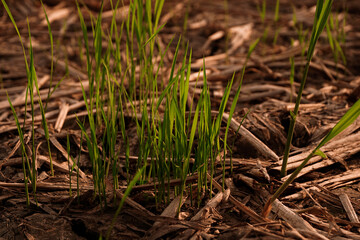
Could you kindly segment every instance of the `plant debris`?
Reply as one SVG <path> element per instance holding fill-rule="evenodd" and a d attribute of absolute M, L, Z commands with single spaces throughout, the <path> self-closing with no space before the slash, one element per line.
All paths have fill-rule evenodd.
<path fill-rule="evenodd" d="M 201 100 L 202 88 L 206 85 L 211 101 L 211 116 L 216 117 L 228 84 L 234 74 L 234 82 L 220 127 L 220 136 L 224 138 L 226 125 L 249 47 L 257 38 L 261 40 L 248 60 L 239 99 L 231 122 L 227 142 L 230 149 L 220 153 L 215 162 L 214 174 L 197 172 L 184 179 L 175 178 L 163 184 L 171 192 L 165 202 L 156 202 L 158 189 L 162 182 L 154 180 L 135 185 L 125 203 L 110 233 L 112 239 L 360 239 L 360 118 L 320 150 L 327 156 L 314 155 L 289 188 L 273 203 L 270 215 L 266 218 L 260 215 L 268 199 L 300 164 L 347 111 L 360 98 L 360 2 L 355 0 L 334 1 L 331 17 L 334 25 L 331 33 L 339 42 L 340 49 L 330 47 L 326 28 L 317 43 L 300 106 L 287 168 L 288 175 L 281 178 L 280 173 L 287 133 L 301 75 L 306 62 L 306 40 L 311 32 L 316 3 L 312 1 L 280 0 L 279 19 L 274 23 L 275 0 L 266 0 L 266 14 L 260 18 L 263 1 L 191 1 L 182 1 L 166 1 L 158 25 L 166 24 L 157 34 L 156 49 L 170 47 L 167 52 L 155 50 L 153 62 L 157 67 L 161 53 L 163 60 L 158 85 L 167 86 L 179 36 L 185 48 L 179 48 L 179 56 L 184 56 L 186 43 L 192 51 L 187 104 L 190 115 L 195 111 L 196 103 Z M 111 175 L 106 181 L 106 207 L 102 206 L 100 197 L 95 194 L 89 149 L 79 125 L 89 114 L 83 94 L 90 86 L 84 52 L 80 50 L 83 38 L 77 7 L 73 1 L 43 0 L 54 38 L 54 73 L 51 72 L 51 56 L 47 22 L 40 1 L 30 0 L 21 1 L 6 0 L 18 27 L 27 53 L 32 45 L 39 90 L 34 96 L 35 106 L 33 120 L 27 97 L 27 76 L 23 53 L 16 31 L 4 8 L 0 7 L 0 117 L 0 239 L 98 239 L 106 236 L 120 200 L 136 173 L 139 160 L 151 163 L 153 158 L 139 159 L 140 144 L 135 119 L 141 121 L 146 118 L 140 110 L 141 100 L 125 104 L 124 115 L 129 148 L 128 154 L 123 143 L 117 135 L 118 150 L 119 188 L 114 191 L 115 182 Z M 92 42 L 91 31 L 102 8 L 101 27 L 105 35 L 110 31 L 113 15 L 119 25 L 127 19 L 130 1 L 122 1 L 114 15 L 109 1 L 84 0 L 80 7 Z M 26 206 L 22 151 L 22 143 L 8 99 L 9 97 L 21 123 L 25 123 L 24 138 L 27 153 L 35 155 L 37 172 L 36 197 L 31 192 L 33 185 L 29 183 L 30 205 Z M 46 120 L 49 128 L 50 158 L 40 109 L 37 103 L 40 97 L 45 104 L 49 90 L 60 83 L 46 103 Z M 182 198 L 174 193 L 184 184 L 188 186 Z M 208 182 L 207 195 L 202 189 L 199 178 Z M 294 83 L 290 84 L 291 70 L 291 57 L 294 64 Z M 189 158 L 190 167 L 197 159 L 193 153 Z M 124 87 L 131 88 L 130 79 L 124 79 Z M 31 46 L 27 25 L 28 20 L 31 31 Z M 182 67 L 180 59 L 175 65 L 177 70 Z M 111 107 L 103 106 L 104 116 Z M 109 42 L 104 39 L 101 44 L 108 47 Z M 149 118 L 166 118 L 165 114 Z M 104 132 L 103 125 L 95 131 Z M 158 111 L 165 111 L 163 103 Z M 140 111 L 133 114 L 131 107 Z M 54 176 L 49 171 L 53 164 Z M 133 69 L 139 76 L 139 67 Z M 200 144 L 195 136 L 194 145 Z M 87 132 L 90 124 L 84 123 Z M 127 56 L 119 56 L 123 61 Z"/>

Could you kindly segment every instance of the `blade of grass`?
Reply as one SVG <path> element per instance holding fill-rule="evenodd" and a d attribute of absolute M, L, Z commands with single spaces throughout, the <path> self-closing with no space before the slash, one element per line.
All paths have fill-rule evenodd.
<path fill-rule="evenodd" d="M 226 128 L 225 132 L 224 141 L 224 152 L 223 171 L 223 186 L 224 188 L 225 180 L 225 162 L 227 143 L 227 138 L 230 125 L 232 117 L 234 112 L 239 98 L 244 77 L 247 63 L 250 58 L 252 53 L 259 42 L 261 38 L 257 38 L 250 46 L 247 55 L 246 59 L 243 66 L 239 82 L 239 85 L 233 100 L 230 110 Z M 231 170 L 232 168 L 232 162 L 231 164 Z"/>
<path fill-rule="evenodd" d="M 15 120 L 15 121 L 19 135 L 19 137 L 21 144 L 22 159 L 22 163 L 24 178 L 25 191 L 26 199 L 26 203 L 28 207 L 30 204 L 29 194 L 28 187 L 28 179 L 26 169 L 26 161 L 29 165 L 28 158 L 26 151 L 26 143 L 25 145 L 23 130 L 20 125 L 19 120 L 16 113 L 15 108 L 14 108 L 10 99 L 7 92 L 6 91 L 8 101 Z"/>
<path fill-rule="evenodd" d="M 51 56 L 50 63 L 51 61 L 50 74 L 50 81 L 49 85 L 50 85 L 48 92 L 48 96 L 46 100 L 45 107 L 45 111 L 46 113 L 48 103 L 52 92 L 51 91 L 52 83 L 53 79 L 54 65 L 53 56 L 54 56 L 53 37 L 50 23 L 46 12 L 45 7 L 42 0 L 40 0 L 41 5 L 44 13 L 48 28 L 48 32 L 50 41 L 50 52 Z M 50 157 L 51 167 L 52 165 L 51 159 Z M 52 173 L 53 175 L 53 170 Z M 51 154 L 50 155 L 51 157 Z"/>
<path fill-rule="evenodd" d="M 312 33 L 308 49 L 307 57 L 307 61 L 304 70 L 298 93 L 295 104 L 294 111 L 290 112 L 291 118 L 287 139 L 286 143 L 281 171 L 281 176 L 286 176 L 286 171 L 287 163 L 291 145 L 295 125 L 303 90 L 304 90 L 305 85 L 310 64 L 314 52 L 315 46 L 317 42 L 319 37 L 325 26 L 332 7 L 333 0 L 327 0 L 324 5 L 324 0 L 318 0 L 317 3 Z"/>

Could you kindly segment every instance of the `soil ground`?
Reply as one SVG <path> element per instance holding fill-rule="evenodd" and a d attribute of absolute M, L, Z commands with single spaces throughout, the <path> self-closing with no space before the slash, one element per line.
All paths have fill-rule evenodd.
<path fill-rule="evenodd" d="M 280 0 L 280 19 L 274 24 L 275 0 L 267 0 L 265 20 L 261 21 L 259 9 L 263 1 L 204 1 L 165 1 L 161 22 L 168 22 L 158 35 L 164 47 L 174 38 L 164 63 L 164 69 L 170 70 L 176 43 L 180 34 L 193 50 L 192 73 L 197 74 L 205 60 L 213 110 L 217 110 L 226 86 L 233 74 L 239 76 L 250 44 L 257 38 L 262 38 L 249 61 L 234 119 L 240 123 L 249 110 L 239 134 L 232 130 L 228 141 L 234 143 L 232 150 L 233 172 L 227 171 L 226 179 L 227 195 L 215 190 L 216 197 L 211 200 L 205 194 L 196 205 L 189 198 L 183 205 L 179 216 L 162 214 L 169 204 L 155 205 L 153 188 L 149 185 L 136 187 L 127 200 L 111 233 L 111 239 L 213 239 L 360 239 L 360 224 L 356 217 L 360 214 L 360 120 L 355 121 L 349 128 L 322 149 L 328 158 L 314 156 L 295 182 L 280 198 L 266 220 L 260 216 L 267 199 L 282 183 L 279 172 L 289 124 L 289 112 L 294 106 L 294 101 L 305 63 L 304 53 L 299 38 L 300 24 L 308 39 L 312 27 L 316 1 Z M 38 147 L 38 185 L 37 189 L 38 207 L 32 197 L 30 207 L 26 206 L 19 139 L 14 119 L 9 106 L 6 92 L 13 101 L 17 101 L 16 108 L 20 118 L 30 118 L 30 114 L 24 114 L 23 92 L 27 83 L 23 53 L 15 30 L 4 8 L 0 7 L 0 230 L 0 239 L 98 239 L 105 234 L 113 218 L 116 207 L 112 202 L 113 196 L 109 195 L 110 205 L 106 208 L 101 208 L 97 199 L 93 197 L 90 162 L 86 152 L 81 152 L 80 167 L 85 175 L 81 180 L 80 196 L 69 195 L 69 176 L 62 169 L 66 168 L 66 141 L 67 134 L 74 149 L 79 143 L 79 128 L 74 119 L 75 114 L 86 113 L 85 106 L 71 108 L 60 131 L 55 131 L 55 125 L 64 104 L 73 106 L 82 101 L 82 95 L 79 79 L 86 79 L 86 64 L 81 59 L 78 46 L 82 36 L 75 1 L 43 0 L 49 16 L 56 44 L 54 82 L 59 82 L 68 69 L 69 74 L 55 92 L 49 104 L 47 117 L 52 135 L 53 158 L 60 164 L 52 178 L 46 161 L 48 153 L 44 136 L 41 131 L 36 131 L 36 143 Z M 295 130 L 288 168 L 290 174 L 360 96 L 360 3 L 356 0 L 338 1 L 334 2 L 332 18 L 339 18 L 339 27 L 332 32 L 338 37 L 346 62 L 341 57 L 335 58 L 325 31 L 320 37 L 310 69 Z M 35 65 L 39 80 L 44 79 L 44 84 L 39 88 L 46 93 L 49 86 L 46 76 L 50 74 L 50 48 L 46 22 L 39 1 L 27 0 L 21 1 L 7 0 L 28 51 L 27 17 L 30 25 L 35 56 Z M 138 151 L 137 146 L 136 127 L 128 118 L 127 133 L 131 141 L 130 152 L 132 159 L 136 161 Z M 95 15 L 100 11 L 100 1 L 83 0 L 88 9 Z M 295 58 L 295 76 L 294 90 L 290 87 L 290 56 Z M 103 18 L 103 29 L 109 29 L 111 18 Z M 119 178 L 125 185 L 117 193 L 118 198 L 122 196 L 126 182 L 123 176 Z M 214 176 L 214 184 L 221 183 L 221 174 Z M 110 4 L 105 0 L 104 12 L 110 11 Z M 41 129 L 41 116 L 34 124 Z M 353 218 L 344 208 L 354 209 Z M 193 78 L 191 91 L 197 94 Z M 295 26 L 293 20 L 295 10 L 297 22 Z M 85 15 L 85 19 L 90 23 L 90 17 Z M 176 198 L 170 200 L 176 205 Z M 231 104 L 235 91 L 230 98 Z"/>

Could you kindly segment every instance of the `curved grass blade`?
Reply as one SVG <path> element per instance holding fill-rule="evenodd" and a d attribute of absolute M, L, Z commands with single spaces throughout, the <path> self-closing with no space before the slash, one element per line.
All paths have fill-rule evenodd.
<path fill-rule="evenodd" d="M 252 53 L 259 42 L 260 40 L 260 38 L 258 38 L 251 44 L 248 51 L 247 56 L 245 60 L 244 65 L 242 69 L 239 86 L 234 97 L 229 114 L 229 116 L 225 132 L 224 141 L 224 152 L 225 150 L 224 159 L 224 163 L 225 164 L 226 151 L 227 145 L 227 137 L 231 121 L 232 117 L 236 107 L 240 94 L 244 76 L 245 74 L 246 67 L 248 60 L 249 60 Z M 223 166 L 223 178 L 225 178 L 225 165 L 224 165 Z M 225 180 L 224 182 L 223 180 L 223 188 L 224 186 Z M 232 165 L 231 168 L 232 170 Z"/>
<path fill-rule="evenodd" d="M 28 207 L 30 204 L 28 186 L 28 178 L 26 172 L 26 167 L 25 160 L 29 159 L 28 158 L 26 152 L 26 150 L 23 131 L 21 127 L 15 110 L 9 97 L 7 92 L 6 91 L 8 101 L 13 114 L 19 135 L 19 137 L 21 145 L 22 159 L 22 163 L 24 178 L 25 191 L 26 199 L 26 203 Z"/>

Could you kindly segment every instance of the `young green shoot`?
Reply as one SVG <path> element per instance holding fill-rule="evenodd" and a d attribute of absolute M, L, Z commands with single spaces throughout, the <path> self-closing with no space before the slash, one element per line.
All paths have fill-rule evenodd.
<path fill-rule="evenodd" d="M 266 15 L 266 0 L 263 0 L 262 3 L 261 7 L 260 4 L 257 4 L 257 9 L 259 13 L 260 17 L 262 23 L 264 23 Z"/>
<path fill-rule="evenodd" d="M 338 15 L 336 15 L 336 22 L 334 23 L 333 17 L 331 13 L 329 19 L 329 20 L 326 24 L 327 37 L 328 37 L 329 44 L 333 53 L 335 62 L 337 65 L 340 56 L 344 65 L 346 65 L 346 58 L 344 53 L 341 47 L 340 42 L 342 42 L 342 31 L 339 26 Z M 332 35 L 333 30 L 337 36 Z"/>
<path fill-rule="evenodd" d="M 72 194 L 72 187 L 71 176 L 75 165 L 72 165 L 71 167 L 70 156 L 70 144 L 69 135 L 67 135 L 67 157 L 68 155 L 67 159 L 69 172 L 69 194 L 71 198 Z M 75 163 L 74 160 L 73 162 Z"/>
<path fill-rule="evenodd" d="M 30 62 L 28 63 L 27 57 L 24 45 L 22 38 L 15 21 L 12 15 L 10 10 L 5 1 L 6 0 L 1 0 L 2 3 L 16 31 L 21 44 L 24 57 L 27 78 L 28 80 L 26 92 L 25 97 L 25 113 L 27 104 L 28 94 L 30 95 L 31 115 L 31 120 L 32 124 L 31 129 L 31 159 L 32 161 L 30 165 L 29 159 L 26 153 L 23 130 L 25 127 L 25 122 L 26 118 L 24 118 L 23 128 L 21 128 L 18 119 L 16 112 L 12 105 L 9 96 L 8 100 L 16 122 L 21 143 L 22 147 L 22 157 L 23 163 L 24 179 L 25 189 L 27 200 L 27 204 L 29 205 L 28 185 L 28 181 L 30 181 L 32 185 L 32 189 L 35 200 L 37 204 L 36 189 L 36 179 L 37 175 L 36 166 L 35 134 L 34 119 L 34 91 L 37 91 L 39 95 L 39 93 L 35 68 L 34 65 L 34 59 L 32 46 L 31 39 L 30 28 L 28 20 L 27 21 L 29 36 L 29 43 L 30 47 L 29 52 L 30 58 Z M 44 112 L 42 107 L 40 105 L 42 112 L 42 121 L 44 127 L 46 127 L 46 121 L 44 117 Z M 26 173 L 28 169 L 29 178 Z M 41 98 L 38 102 L 41 103 Z"/>
<path fill-rule="evenodd" d="M 50 38 L 51 52 L 51 63 L 50 84 L 48 94 L 48 96 L 46 100 L 45 106 L 44 107 L 41 99 L 40 92 L 36 75 L 34 79 L 35 81 L 36 90 L 39 98 L 39 103 L 42 119 L 42 125 L 44 130 L 46 142 L 47 142 L 49 158 L 50 160 L 50 170 L 51 176 L 54 176 L 54 172 L 53 167 L 51 149 L 50 140 L 50 136 L 48 127 L 45 115 L 47 107 L 48 102 L 52 93 L 51 89 L 53 77 L 53 39 L 49 20 L 45 10 L 45 8 L 42 1 L 41 0 L 41 4 L 46 18 Z M 31 45 L 31 37 L 29 36 L 30 42 L 30 47 Z M 30 26 L 29 28 L 29 35 L 30 35 Z"/>
<path fill-rule="evenodd" d="M 294 111 L 290 111 L 291 119 L 287 139 L 285 147 L 284 155 L 282 164 L 281 173 L 280 173 L 282 177 L 286 175 L 286 171 L 288 158 L 290 150 L 296 120 L 298 113 L 302 95 L 304 89 L 311 60 L 312 59 L 316 44 L 319 38 L 319 37 L 325 26 L 332 7 L 333 0 L 329 0 L 324 2 L 324 0 L 319 0 L 317 3 L 312 32 L 311 38 L 309 44 L 306 61 L 306 63 L 303 74 L 298 93 L 296 100 Z"/>
<path fill-rule="evenodd" d="M 275 29 L 275 33 L 273 41 L 274 46 L 275 45 L 277 41 L 279 30 L 278 22 L 279 20 L 279 12 L 280 4 L 280 0 L 277 0 L 276 3 L 275 10 L 274 19 Z"/>
<path fill-rule="evenodd" d="M 24 178 L 25 191 L 26 199 L 26 205 L 30 207 L 30 203 L 28 185 L 29 178 L 27 175 L 27 167 L 29 164 L 28 157 L 26 151 L 26 145 L 24 137 L 23 129 L 20 124 L 19 121 L 17 114 L 8 95 L 7 91 L 7 98 L 13 114 L 17 128 L 19 135 L 19 139 L 21 143 L 22 163 L 23 172 Z M 26 165 L 27 162 L 27 166 Z"/>
<path fill-rule="evenodd" d="M 225 178 L 225 162 L 227 143 L 227 138 L 230 125 L 233 114 L 235 111 L 236 106 L 240 95 L 242 85 L 245 73 L 247 63 L 250 58 L 252 53 L 259 42 L 261 38 L 258 38 L 250 45 L 241 73 L 239 81 L 239 85 L 234 97 L 230 110 L 224 138 L 224 152 L 223 171 L 223 186 L 224 188 Z M 232 161 L 231 163 L 231 172 L 232 170 Z"/>
<path fill-rule="evenodd" d="M 30 96 L 31 116 L 31 141 L 32 139 L 31 146 L 31 169 L 29 165 L 29 172 L 31 172 L 30 178 L 33 192 L 36 203 L 37 204 L 36 192 L 37 166 L 36 162 L 37 162 L 36 156 L 35 139 L 35 111 L 34 92 L 35 90 L 39 94 L 37 79 L 34 63 L 34 58 L 31 38 L 30 27 L 28 19 L 27 20 L 28 29 L 29 35 L 29 43 L 30 47 L 29 52 L 30 58 L 29 67 L 29 71 L 27 75 L 28 79 L 28 83 L 27 86 L 29 90 L 28 92 Z M 46 119 L 44 124 L 44 115 L 42 105 L 40 105 L 43 114 L 42 115 L 42 121 L 43 125 L 47 125 L 46 124 Z M 41 99 L 39 99 L 39 103 L 41 103 Z M 27 99 L 27 94 L 26 97 Z"/>
<path fill-rule="evenodd" d="M 293 98 L 294 86 L 295 70 L 295 66 L 294 57 L 295 56 L 290 57 L 290 75 L 289 79 L 290 83 L 290 102 L 292 102 Z"/>

